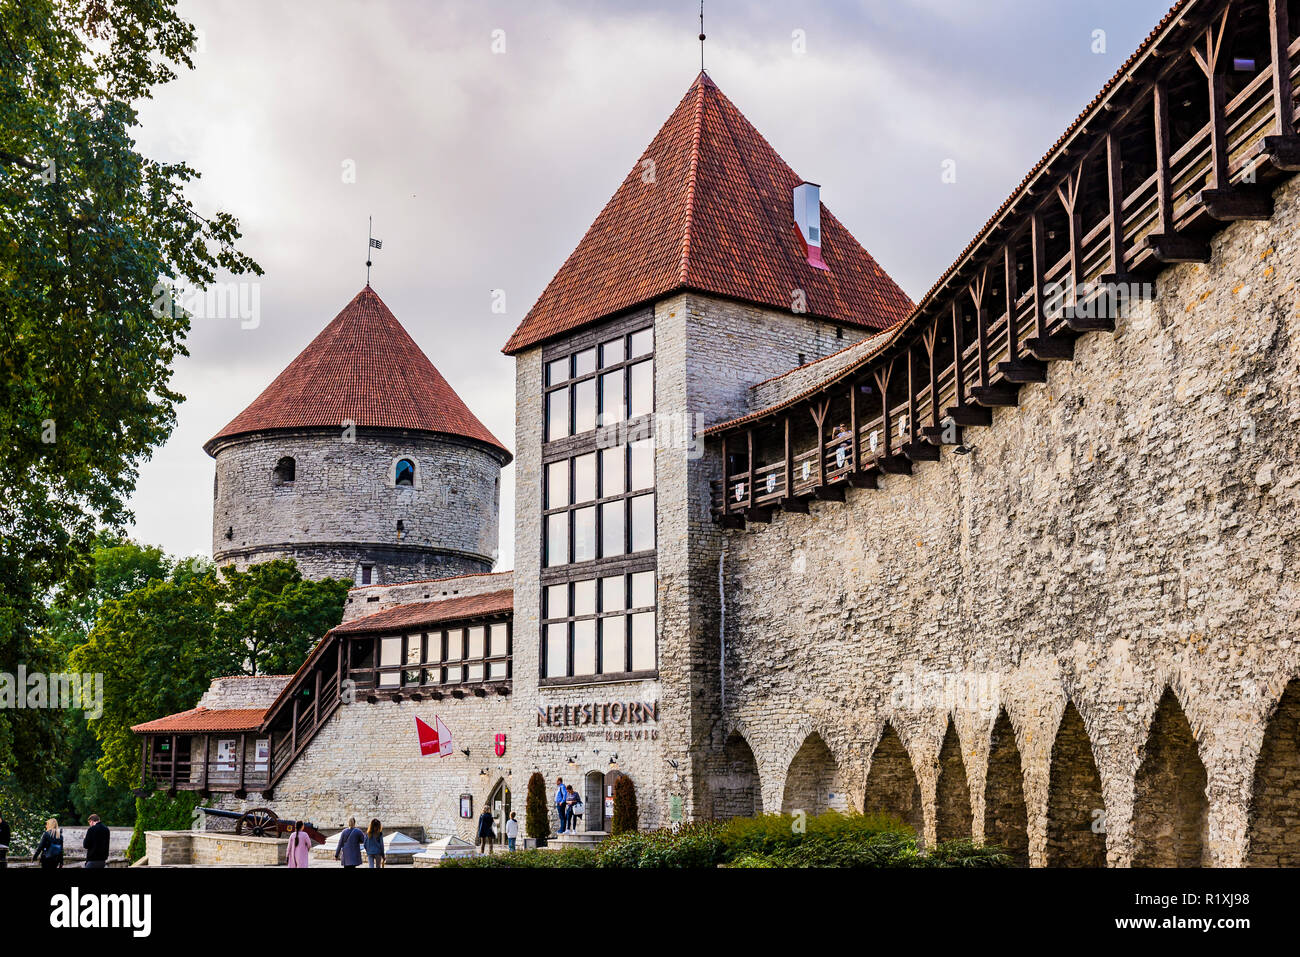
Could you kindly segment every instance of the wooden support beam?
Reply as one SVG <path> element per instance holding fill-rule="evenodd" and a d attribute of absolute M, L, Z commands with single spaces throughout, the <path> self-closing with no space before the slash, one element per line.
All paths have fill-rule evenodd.
<path fill-rule="evenodd" d="M 808 514 L 809 510 L 807 502 L 803 498 L 787 497 L 781 500 L 780 505 L 781 510 L 788 513 Z"/>
<path fill-rule="evenodd" d="M 962 406 L 949 407 L 946 411 L 946 416 L 954 421 L 958 426 L 990 426 L 992 422 L 992 413 L 990 408 L 980 404 L 967 404 Z"/>
<path fill-rule="evenodd" d="M 722 439 L 721 447 L 722 469 L 722 510 L 724 518 L 731 512 L 731 504 L 729 464 L 728 435 L 724 433 Z"/>
<path fill-rule="evenodd" d="M 828 399 L 814 405 L 810 410 L 816 427 L 816 451 L 818 476 L 817 487 L 825 485 L 825 446 L 824 423 L 829 410 L 830 400 Z"/>
<path fill-rule="evenodd" d="M 1061 186 L 1057 186 L 1057 195 L 1066 215 L 1069 247 L 1070 284 L 1065 304 L 1067 311 L 1077 305 L 1081 280 L 1081 254 L 1082 236 L 1081 219 L 1079 207 L 1079 193 L 1084 171 L 1085 157 L 1073 174 L 1067 177 Z"/>
<path fill-rule="evenodd" d="M 1123 220 L 1124 190 L 1123 186 L 1121 144 L 1118 133 L 1112 129 L 1106 135 L 1106 177 L 1108 197 L 1109 231 L 1111 250 L 1111 271 L 1100 279 L 1102 283 L 1127 281 L 1126 277 Z"/>
<path fill-rule="evenodd" d="M 892 437 L 892 425 L 890 419 L 890 412 L 888 387 L 893 371 L 894 359 L 891 359 L 888 363 L 875 371 L 875 379 L 881 398 L 883 429 L 883 444 L 880 455 L 877 459 L 877 467 L 883 472 L 889 474 L 911 474 L 911 464 L 909 460 L 894 451 Z"/>
<path fill-rule="evenodd" d="M 1045 255 L 1045 228 L 1041 210 L 1035 210 L 1031 215 L 1031 262 L 1033 289 L 1033 301 L 1036 335 L 1041 338 L 1047 336 L 1047 320 L 1045 306 L 1044 275 L 1046 270 Z"/>
<path fill-rule="evenodd" d="M 1046 381 L 1046 363 L 1040 360 L 1032 358 L 1023 358 L 1013 362 L 1003 362 L 998 364 L 998 370 L 1007 381 L 1015 383 L 1040 383 Z"/>
<path fill-rule="evenodd" d="M 791 429 L 791 417 L 788 411 L 784 417 L 784 492 L 785 502 L 794 501 L 793 476 L 793 453 Z M 807 512 L 807 505 L 803 504 L 802 512 Z M 785 508 L 784 501 L 783 506 L 787 512 L 792 509 Z"/>
<path fill-rule="evenodd" d="M 941 424 L 941 414 L 936 351 L 938 335 L 938 323 L 932 323 L 924 333 L 924 341 L 928 356 L 929 379 L 931 406 L 930 412 L 932 428 L 939 428 Z"/>
<path fill-rule="evenodd" d="M 1283 139 L 1295 138 L 1297 134 L 1294 116 L 1295 109 L 1292 89 L 1291 66 L 1289 49 L 1292 41 L 1287 0 L 1267 0 L 1269 19 L 1269 28 L 1273 97 L 1276 136 Z"/>
<path fill-rule="evenodd" d="M 746 430 L 746 437 L 748 457 L 748 473 L 746 481 L 746 490 L 750 511 L 756 511 L 756 461 L 754 441 L 754 431 L 752 427 Z M 747 520 L 765 521 L 763 519 L 752 516 L 747 511 L 746 516 Z M 766 520 L 770 522 L 770 513 Z"/>
<path fill-rule="evenodd" d="M 236 793 L 246 792 L 245 784 L 246 776 L 246 732 L 241 732 L 239 739 L 238 772 L 238 785 Z"/>
<path fill-rule="evenodd" d="M 1007 328 L 1009 359 L 1014 363 L 1019 357 L 1017 306 L 1019 295 L 1019 285 L 1017 271 L 1016 236 L 1011 236 L 1004 249 L 1004 277 L 1007 306 Z"/>
<path fill-rule="evenodd" d="M 295 753 L 297 749 L 297 743 L 299 716 L 299 698 L 295 695 L 292 706 L 291 752 Z"/>
<path fill-rule="evenodd" d="M 1165 81 L 1158 81 L 1153 88 L 1153 98 L 1158 210 L 1158 234 L 1168 236 L 1174 235 L 1174 216 L 1170 160 L 1172 155 L 1168 93 Z"/>
<path fill-rule="evenodd" d="M 202 772 L 200 782 L 200 790 L 205 791 L 208 789 L 210 756 L 210 749 L 211 735 L 204 735 L 203 761 Z"/>
<path fill-rule="evenodd" d="M 833 485 L 819 485 L 813 491 L 814 497 L 819 500 L 828 501 L 844 502 L 846 497 L 846 486 L 842 483 L 838 483 Z"/>
<path fill-rule="evenodd" d="M 861 444 L 858 411 L 857 392 L 856 387 L 851 381 L 848 385 L 848 392 L 847 397 L 849 405 L 849 411 L 851 442 L 850 446 L 852 466 L 850 470 L 850 478 L 862 471 L 862 461 L 860 449 Z"/>
<path fill-rule="evenodd" d="M 170 736 L 170 776 L 169 791 L 175 792 L 177 785 L 177 749 L 178 737 L 175 733 Z"/>
<path fill-rule="evenodd" d="M 955 406 L 959 408 L 966 404 L 966 394 L 964 382 L 964 351 L 965 347 L 963 323 L 959 303 L 954 299 L 952 310 L 953 346 L 954 357 L 953 364 L 954 372 Z M 888 409 L 886 408 L 886 422 L 888 418 Z"/>

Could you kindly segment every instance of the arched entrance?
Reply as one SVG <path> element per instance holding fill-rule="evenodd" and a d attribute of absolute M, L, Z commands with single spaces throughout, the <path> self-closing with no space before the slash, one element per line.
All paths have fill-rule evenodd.
<path fill-rule="evenodd" d="M 1268 724 L 1262 748 L 1256 764 L 1251 798 L 1248 852 L 1246 862 L 1248 866 L 1300 867 L 1300 843 L 1293 838 L 1300 828 L 1300 679 L 1290 681 Z"/>
<path fill-rule="evenodd" d="M 990 744 L 990 752 L 985 785 L 985 816 L 984 837 L 986 844 L 999 846 L 1007 852 L 1015 863 L 1021 866 L 1028 866 L 1027 810 L 1024 797 L 1022 764 L 1013 726 L 1006 711 L 1001 710 L 992 730 Z"/>
<path fill-rule="evenodd" d="M 488 806 L 492 811 L 496 836 L 499 841 L 504 842 L 505 836 L 505 824 L 509 817 L 512 810 L 510 788 L 504 779 L 499 779 L 488 797 Z"/>
<path fill-rule="evenodd" d="M 898 818 L 912 827 L 919 836 L 924 832 L 923 810 L 919 785 L 909 756 L 894 728 L 887 723 L 872 758 L 866 783 L 864 809 L 865 813 L 884 813 Z"/>
<path fill-rule="evenodd" d="M 1206 839 L 1208 804 L 1206 793 L 1207 775 L 1188 721 L 1172 689 L 1166 689 L 1154 716 L 1144 755 L 1135 779 L 1133 867 L 1202 867 Z"/>
<path fill-rule="evenodd" d="M 948 725 L 939 758 L 939 774 L 936 792 L 936 841 L 945 841 L 971 837 L 973 821 L 969 786 L 958 734 L 951 720 Z"/>
<path fill-rule="evenodd" d="M 1100 779 L 1090 740 L 1080 714 L 1072 703 L 1067 705 L 1053 745 L 1051 757 L 1048 805 L 1047 865 L 1054 867 L 1106 867 L 1105 818 Z"/>
<path fill-rule="evenodd" d="M 842 783 L 834 757 L 819 734 L 810 734 L 792 760 L 788 770 L 782 805 L 782 813 L 791 813 L 801 810 L 810 815 L 820 814 L 833 808 L 843 810 L 845 806 Z"/>
<path fill-rule="evenodd" d="M 606 775 L 599 771 L 590 771 L 583 777 L 582 792 L 583 810 L 582 831 L 606 831 L 605 810 L 605 789 Z"/>
<path fill-rule="evenodd" d="M 733 732 L 728 739 L 710 777 L 709 787 L 712 804 L 712 820 L 721 821 L 736 817 L 752 817 L 762 813 L 761 793 L 756 762 L 752 750 L 745 739 L 737 732 Z"/>

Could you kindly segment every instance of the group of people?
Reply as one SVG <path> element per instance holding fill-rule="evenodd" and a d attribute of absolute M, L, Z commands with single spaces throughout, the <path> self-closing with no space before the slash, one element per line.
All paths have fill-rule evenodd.
<path fill-rule="evenodd" d="M 557 790 L 554 801 L 559 821 L 558 828 L 558 833 L 562 834 L 569 830 L 576 830 L 577 819 L 582 817 L 585 809 L 581 797 L 571 785 L 566 785 L 560 776 L 556 780 Z"/>
<path fill-rule="evenodd" d="M 485 806 L 478 819 L 476 835 L 480 852 L 490 854 L 494 852 L 495 842 L 497 838 L 494 816 L 490 807 Z M 511 812 L 504 825 L 506 842 L 509 851 L 516 851 L 519 828 L 516 812 Z"/>
<path fill-rule="evenodd" d="M 89 826 L 81 843 L 87 857 L 82 867 L 93 869 L 106 867 L 110 848 L 110 832 L 98 814 L 91 814 L 88 820 Z M 64 836 L 56 818 L 46 820 L 45 829 L 32 856 L 32 861 L 38 861 L 43 869 L 56 869 L 64 866 Z M 6 868 L 11 834 L 10 824 L 0 815 L 0 868 Z"/>
<path fill-rule="evenodd" d="M 385 843 L 382 825 L 378 819 L 373 819 L 365 831 L 355 825 L 357 820 L 353 817 L 348 819 L 348 825 L 339 835 L 335 855 L 345 869 L 357 867 L 362 863 L 363 850 L 371 868 L 381 868 L 385 866 Z M 290 859 L 289 866 L 306 867 L 311 840 L 302 830 L 303 822 L 296 822 L 294 834 L 290 837 L 289 851 Z M 293 858 L 296 853 L 300 854 L 300 863 L 294 863 Z M 300 834 L 303 840 L 295 844 L 295 837 Z M 304 842 L 307 850 L 298 850 Z"/>

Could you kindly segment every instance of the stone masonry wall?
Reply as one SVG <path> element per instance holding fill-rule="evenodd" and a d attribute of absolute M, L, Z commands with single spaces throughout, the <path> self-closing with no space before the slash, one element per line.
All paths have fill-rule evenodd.
<path fill-rule="evenodd" d="M 512 585 L 513 572 L 482 573 L 388 585 L 365 586 L 352 589 L 346 601 L 343 616 L 344 622 L 367 616 L 400 604 L 434 601 L 457 597 L 465 597 L 510 589 Z"/>
<path fill-rule="evenodd" d="M 198 702 L 198 706 L 210 709 L 245 709 L 269 707 L 292 676 L 282 675 L 278 676 L 233 676 L 214 679 L 209 688 Z"/>
<path fill-rule="evenodd" d="M 361 429 L 350 443 L 334 432 L 284 432 L 251 436 L 221 445 L 216 451 L 213 523 L 213 555 L 218 564 L 233 562 L 239 567 L 281 555 L 296 557 L 308 577 L 335 576 L 355 580 L 361 562 L 374 563 L 377 583 L 489 571 L 498 554 L 500 455 L 476 443 L 422 433 L 369 433 Z M 415 485 L 401 488 L 393 483 L 394 464 L 403 457 L 416 461 Z M 295 480 L 278 484 L 272 473 L 285 455 L 296 459 Z"/>
<path fill-rule="evenodd" d="M 1051 768 L 1053 745 L 1068 702 L 1077 707 L 1100 778 L 1102 808 L 1068 807 L 1074 826 L 1096 821 L 1109 864 L 1132 861 L 1134 784 L 1158 702 L 1171 687 L 1188 719 L 1208 780 L 1207 860 L 1232 867 L 1245 859 L 1252 780 L 1268 717 L 1300 668 L 1298 592 L 1300 493 L 1300 183 L 1278 189 L 1272 221 L 1236 223 L 1214 238 L 1211 263 L 1168 268 L 1158 278 L 1158 297 L 1119 322 L 1116 334 L 1090 334 L 1077 341 L 1074 362 L 1051 362 L 1047 382 L 1023 387 L 1020 407 L 996 411 L 993 426 L 964 431 L 973 453 L 915 465 L 914 476 L 884 476 L 879 490 L 849 490 L 847 503 L 814 503 L 808 515 L 790 514 L 728 534 L 700 525 L 696 599 L 711 601 L 716 615 L 717 550 L 725 548 L 727 673 L 725 727 L 744 734 L 756 757 L 765 807 L 778 807 L 791 759 L 814 731 L 828 744 L 854 807 L 862 807 L 873 751 L 887 720 L 898 730 L 919 779 L 926 837 L 933 839 L 939 750 L 950 718 L 957 729 L 976 831 L 983 833 L 990 732 L 1001 707 L 1008 712 L 1023 766 L 1029 859 L 1041 866 L 1047 855 L 1049 783 L 1053 775 L 1086 789 L 1086 752 L 1072 768 Z M 695 520 L 708 503 L 706 484 L 690 489 Z M 716 686 L 718 671 L 697 666 L 693 675 Z M 717 662 L 716 630 L 700 650 Z"/>

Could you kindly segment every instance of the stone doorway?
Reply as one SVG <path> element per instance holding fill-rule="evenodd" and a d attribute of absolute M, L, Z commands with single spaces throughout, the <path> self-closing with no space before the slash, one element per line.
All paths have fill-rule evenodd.
<path fill-rule="evenodd" d="M 1027 810 L 1024 797 L 1022 762 L 1013 727 L 1006 711 L 1001 710 L 991 732 L 990 751 L 985 787 L 984 836 L 985 844 L 996 845 L 1004 849 L 1019 866 L 1028 866 L 1028 853 Z"/>
<path fill-rule="evenodd" d="M 1175 694 L 1167 688 L 1157 708 L 1135 782 L 1133 867 L 1198 867 L 1203 865 L 1208 816 L 1207 777 L 1190 725 Z"/>
<path fill-rule="evenodd" d="M 913 828 L 919 839 L 924 835 L 923 810 L 919 785 L 909 756 L 898 734 L 890 724 L 886 723 L 880 740 L 872 757 L 865 790 L 864 811 L 868 813 L 881 813 L 896 817 Z"/>
<path fill-rule="evenodd" d="M 1052 867 L 1105 867 L 1107 863 L 1105 815 L 1100 779 L 1090 740 L 1080 713 L 1072 703 L 1067 705 L 1052 748 L 1048 803 L 1047 866 Z"/>
<path fill-rule="evenodd" d="M 598 771 L 590 771 L 583 777 L 582 794 L 583 812 L 582 831 L 607 831 L 604 814 L 605 798 L 605 775 Z"/>

